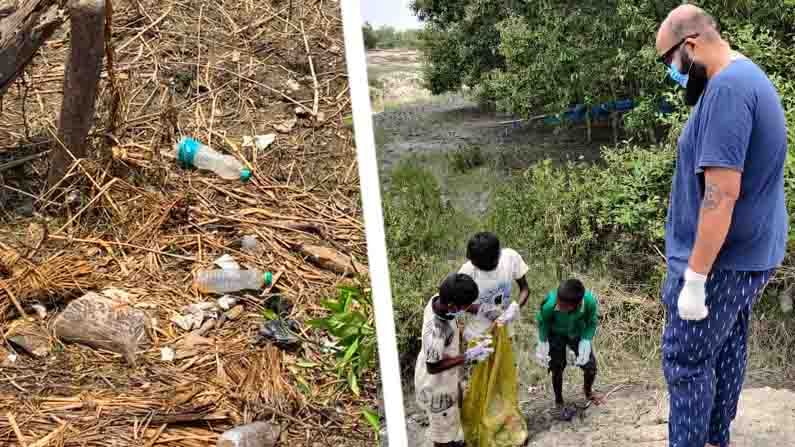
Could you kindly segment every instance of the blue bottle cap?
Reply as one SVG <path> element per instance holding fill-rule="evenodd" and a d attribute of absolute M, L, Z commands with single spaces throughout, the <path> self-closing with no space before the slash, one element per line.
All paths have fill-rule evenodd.
<path fill-rule="evenodd" d="M 197 140 L 187 137 L 183 137 L 179 144 L 178 155 L 178 159 L 180 163 L 187 167 L 192 167 L 195 156 L 199 149 L 200 149 L 201 145 Z"/>
<path fill-rule="evenodd" d="M 246 168 L 242 168 L 244 169 L 241 169 L 240 179 L 243 183 L 249 181 L 252 174 L 250 170 Z"/>

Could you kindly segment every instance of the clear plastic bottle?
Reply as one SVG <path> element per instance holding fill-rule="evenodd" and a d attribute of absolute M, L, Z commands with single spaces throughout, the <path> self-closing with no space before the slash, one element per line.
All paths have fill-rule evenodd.
<path fill-rule="evenodd" d="M 256 422 L 234 428 L 223 433 L 218 439 L 216 447 L 274 447 L 279 440 L 280 434 L 280 429 L 264 421 L 262 422 Z"/>
<path fill-rule="evenodd" d="M 199 272 L 195 282 L 197 289 L 203 293 L 216 293 L 223 294 L 236 292 L 242 290 L 256 290 L 270 285 L 272 281 L 272 274 L 255 269 L 249 270 L 234 270 L 216 269 Z"/>
<path fill-rule="evenodd" d="M 186 166 L 212 171 L 222 178 L 229 180 L 233 180 L 237 179 L 245 182 L 249 180 L 251 175 L 251 171 L 243 166 L 237 159 L 229 155 L 225 155 L 220 153 L 192 138 L 186 137 L 182 137 L 175 146 L 176 155 L 179 162 Z"/>

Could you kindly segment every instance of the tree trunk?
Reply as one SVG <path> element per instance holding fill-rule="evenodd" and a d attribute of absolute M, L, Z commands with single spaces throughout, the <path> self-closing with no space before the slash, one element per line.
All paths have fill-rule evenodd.
<path fill-rule="evenodd" d="M 592 139 L 592 119 L 590 107 L 586 112 L 586 116 L 587 138 L 587 143 L 591 145 Z"/>
<path fill-rule="evenodd" d="M 620 115 L 619 112 L 615 111 L 613 112 L 612 113 L 612 120 L 613 139 L 614 145 L 618 145 L 618 131 L 619 119 Z"/>
<path fill-rule="evenodd" d="M 58 0 L 22 0 L 18 2 L 7 0 L 0 0 L 0 97 L 4 94 L 13 82 L 21 73 L 44 43 L 65 21 L 65 13 L 60 7 Z"/>
<path fill-rule="evenodd" d="M 59 123 L 59 139 L 64 146 L 58 145 L 52 153 L 48 184 L 51 188 L 59 182 L 75 159 L 83 158 L 87 155 L 86 139 L 94 117 L 96 96 L 101 72 L 104 50 L 105 0 L 73 0 L 69 6 L 71 30 L 70 51 L 66 66 L 63 90 L 64 94 Z"/>

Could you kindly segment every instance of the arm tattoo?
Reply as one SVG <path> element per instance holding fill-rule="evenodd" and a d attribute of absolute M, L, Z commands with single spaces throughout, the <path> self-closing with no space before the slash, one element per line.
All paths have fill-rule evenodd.
<path fill-rule="evenodd" d="M 714 183 L 707 182 L 705 186 L 705 190 L 704 197 L 702 203 L 702 209 L 709 210 L 715 209 L 719 207 L 724 197 L 725 193 L 721 191 L 718 185 Z"/>

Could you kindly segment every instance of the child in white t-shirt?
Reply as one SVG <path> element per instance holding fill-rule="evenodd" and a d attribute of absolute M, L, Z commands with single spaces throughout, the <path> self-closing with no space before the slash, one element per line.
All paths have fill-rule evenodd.
<path fill-rule="evenodd" d="M 507 324 L 519 317 L 520 308 L 526 304 L 529 296 L 529 289 L 525 275 L 528 271 L 528 267 L 520 255 L 513 249 L 500 247 L 500 242 L 496 235 L 488 232 L 481 232 L 474 235 L 468 242 L 466 255 L 469 261 L 460 268 L 459 272 L 470 276 L 476 283 L 480 294 L 476 302 L 479 306 L 479 313 L 467 325 L 464 336 L 465 340 L 469 340 L 485 333 L 491 326 L 495 320 Z M 518 304 L 510 300 L 514 281 L 518 284 L 519 288 Z M 513 335 L 513 328 L 510 324 L 508 328 L 509 334 Z"/>
<path fill-rule="evenodd" d="M 478 288 L 470 276 L 452 273 L 440 285 L 438 294 L 433 296 L 425 307 L 422 332 L 422 345 L 415 368 L 415 391 L 418 405 L 427 412 L 430 424 L 426 435 L 435 447 L 463 447 L 463 429 L 461 425 L 459 403 L 460 399 L 461 365 L 484 361 L 493 351 L 488 338 L 461 355 L 459 344 L 459 330 L 456 318 L 466 312 L 476 312 L 473 302 L 478 298 Z"/>

